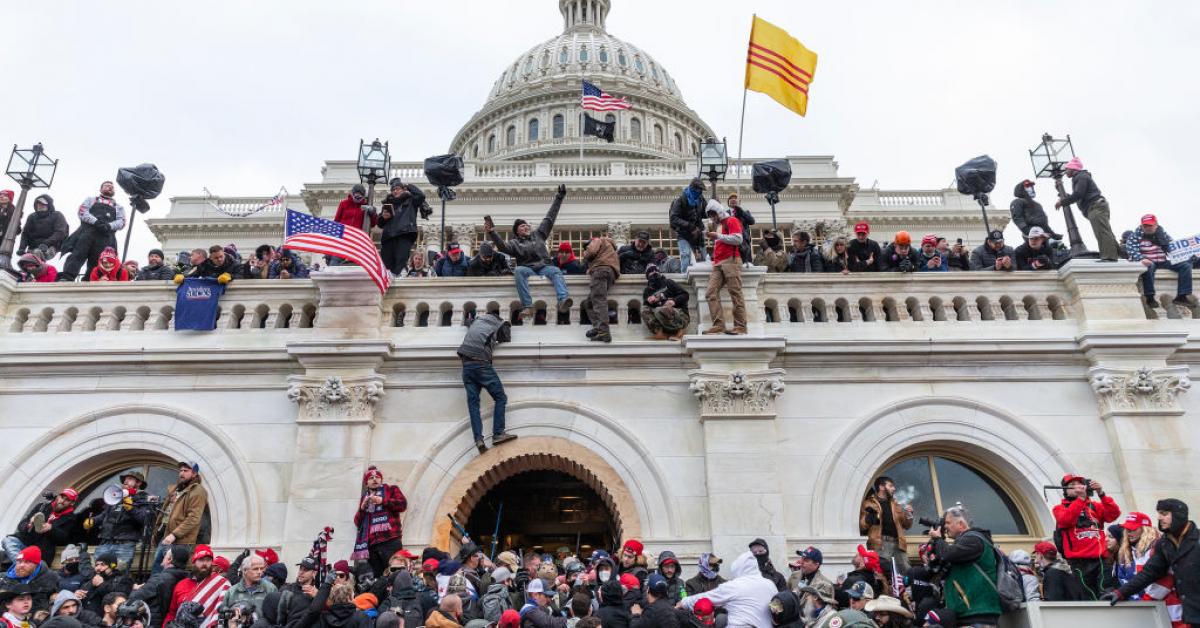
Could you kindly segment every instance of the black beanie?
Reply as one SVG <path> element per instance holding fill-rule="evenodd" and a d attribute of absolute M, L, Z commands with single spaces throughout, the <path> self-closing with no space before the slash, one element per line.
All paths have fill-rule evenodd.
<path fill-rule="evenodd" d="M 529 224 L 523 219 L 516 219 L 513 224 L 513 228 L 512 229 L 513 235 L 517 235 L 517 230 L 520 225 Z"/>
<path fill-rule="evenodd" d="M 165 255 L 161 249 L 154 248 L 149 251 L 148 255 L 157 255 L 161 258 L 165 259 Z"/>
<path fill-rule="evenodd" d="M 185 569 L 190 557 L 190 553 L 185 546 L 178 545 L 174 545 L 171 549 L 172 565 L 176 568 Z"/>

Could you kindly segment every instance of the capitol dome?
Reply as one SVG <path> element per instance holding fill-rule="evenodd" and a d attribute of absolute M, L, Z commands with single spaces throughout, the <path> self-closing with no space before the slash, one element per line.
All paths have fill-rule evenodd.
<path fill-rule="evenodd" d="M 618 122 L 613 144 L 591 136 L 584 138 L 584 159 L 613 157 L 663 159 L 695 156 L 699 142 L 715 134 L 684 101 L 677 85 L 665 68 L 643 50 L 606 32 L 606 20 L 610 7 L 610 0 L 559 0 L 564 32 L 524 52 L 501 73 L 484 105 L 456 135 L 449 150 L 473 161 L 562 158 L 580 154 L 581 82 L 586 79 L 613 96 L 624 97 L 633 105 L 632 109 L 613 112 L 589 112 L 592 117 Z"/>

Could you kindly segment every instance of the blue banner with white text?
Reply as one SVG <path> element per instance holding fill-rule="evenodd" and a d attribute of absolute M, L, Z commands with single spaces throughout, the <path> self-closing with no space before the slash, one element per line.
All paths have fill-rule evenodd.
<path fill-rule="evenodd" d="M 219 306 L 219 300 L 226 287 L 213 278 L 186 278 L 177 290 L 177 300 L 175 312 L 175 330 L 211 330 L 215 328 Z"/>

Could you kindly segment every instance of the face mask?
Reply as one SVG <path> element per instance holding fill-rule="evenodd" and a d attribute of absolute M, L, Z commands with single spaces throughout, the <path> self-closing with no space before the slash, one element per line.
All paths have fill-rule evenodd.
<path fill-rule="evenodd" d="M 66 573 L 74 575 L 78 573 L 80 569 L 80 563 L 69 563 L 63 566 Z"/>
<path fill-rule="evenodd" d="M 598 572 L 598 577 L 601 582 L 606 582 L 610 580 L 611 575 L 610 571 L 605 570 Z"/>
<path fill-rule="evenodd" d="M 1031 187 L 1025 187 L 1024 189 L 1030 199 L 1034 199 L 1036 196 L 1036 192 L 1035 188 Z"/>

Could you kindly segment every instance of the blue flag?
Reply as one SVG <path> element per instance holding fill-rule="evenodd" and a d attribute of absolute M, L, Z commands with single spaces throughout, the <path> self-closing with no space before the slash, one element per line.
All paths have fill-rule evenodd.
<path fill-rule="evenodd" d="M 175 330 L 211 330 L 215 328 L 219 305 L 219 300 L 226 287 L 213 278 L 186 278 L 177 290 L 177 300 L 175 312 Z"/>

